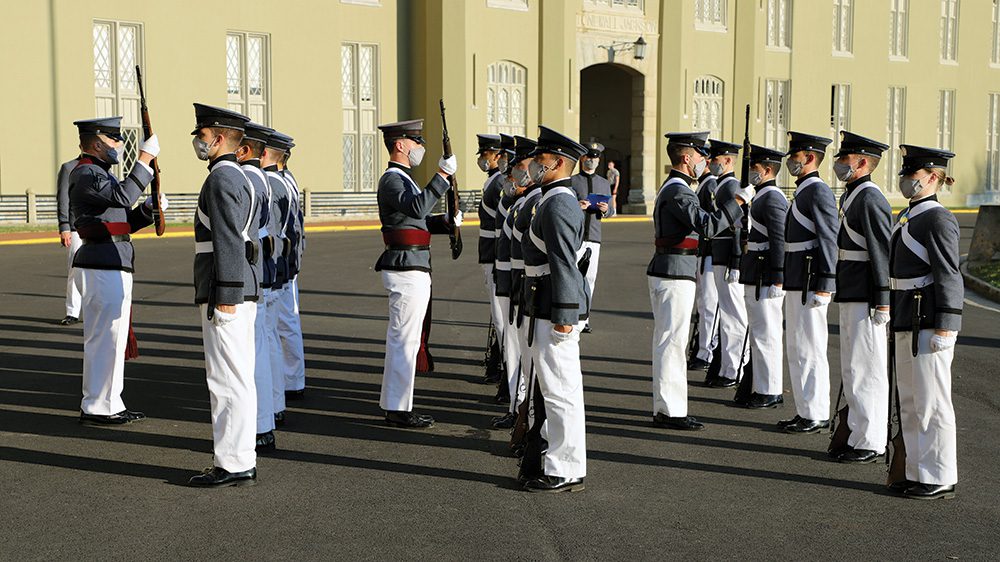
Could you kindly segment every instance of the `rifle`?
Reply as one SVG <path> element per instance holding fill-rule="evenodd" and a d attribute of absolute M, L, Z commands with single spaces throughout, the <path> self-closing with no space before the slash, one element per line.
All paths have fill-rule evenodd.
<path fill-rule="evenodd" d="M 745 133 L 743 142 L 740 184 L 741 189 L 746 189 L 749 185 L 749 176 L 751 164 L 750 155 L 751 150 L 749 133 L 750 119 L 750 104 L 747 104 L 745 110 Z M 743 241 L 743 229 L 738 225 L 732 225 L 734 234 L 733 239 L 733 256 L 740 256 L 744 254 Z M 750 202 L 746 202 L 748 208 Z"/>
<path fill-rule="evenodd" d="M 895 367 L 895 336 L 890 327 L 888 342 L 888 371 L 890 386 L 888 432 L 889 440 L 886 459 L 887 467 L 887 485 L 891 486 L 906 480 L 905 469 L 906 450 L 902 432 L 899 393 Z M 898 432 L 893 433 L 893 421 L 899 423 Z"/>
<path fill-rule="evenodd" d="M 849 408 L 849 404 L 845 404 L 843 408 L 840 408 L 840 403 L 843 396 L 843 383 L 841 383 L 837 402 L 835 406 L 835 412 L 830 422 L 831 441 L 828 447 L 828 455 L 834 458 L 849 447 L 848 442 L 851 432 L 848 424 Z"/>
<path fill-rule="evenodd" d="M 454 175 L 449 175 L 448 180 L 451 187 L 450 191 L 447 196 L 446 203 L 447 213 L 450 219 L 450 229 L 449 236 L 452 259 L 457 260 L 461 254 L 463 247 L 460 228 L 454 224 L 454 220 L 460 209 L 460 204 L 457 181 Z M 453 154 L 446 121 L 445 110 L 445 106 L 442 98 L 439 101 L 442 123 L 443 149 L 443 158 L 450 158 Z"/>
<path fill-rule="evenodd" d="M 151 194 L 154 204 L 152 211 L 152 216 L 157 236 L 162 236 L 165 231 L 165 221 L 160 200 L 160 173 L 157 158 L 153 158 L 149 164 L 153 171 L 153 176 L 150 184 Z M 144 139 L 148 139 L 152 134 L 151 122 L 144 92 L 144 89 L 140 67 L 136 64 L 135 71 L 140 97 L 141 119 Z"/>

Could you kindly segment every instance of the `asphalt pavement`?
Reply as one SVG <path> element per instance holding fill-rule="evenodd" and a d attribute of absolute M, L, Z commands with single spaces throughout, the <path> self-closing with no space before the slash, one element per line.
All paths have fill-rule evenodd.
<path fill-rule="evenodd" d="M 953 395 L 958 421 L 960 483 L 956 500 L 925 502 L 902 499 L 885 493 L 885 464 L 846 466 L 827 460 L 828 434 L 793 436 L 777 432 L 774 422 L 795 413 L 786 379 L 785 405 L 777 410 L 751 411 L 729 407 L 732 391 L 703 388 L 703 373 L 689 372 L 690 411 L 709 426 L 700 433 L 673 432 L 651 426 L 651 315 L 645 269 L 652 250 L 650 222 L 606 224 L 592 327 L 581 343 L 587 407 L 588 477 L 582 494 L 526 494 L 515 484 L 516 461 L 505 454 L 506 432 L 489 429 L 489 419 L 504 410 L 490 400 L 495 389 L 480 384 L 489 313 L 475 253 L 476 227 L 466 228 L 466 254 L 452 262 L 444 239 L 435 244 L 432 348 L 438 369 L 416 380 L 415 408 L 439 420 L 431 430 L 415 431 L 385 427 L 378 406 L 388 302 L 373 265 L 382 245 L 377 231 L 310 234 L 301 281 L 301 310 L 307 365 L 306 400 L 289 403 L 288 424 L 277 432 L 278 453 L 258 459 L 259 483 L 253 487 L 203 491 L 183 486 L 189 477 L 211 463 L 211 426 L 198 312 L 192 304 L 192 239 L 138 240 L 133 315 L 142 357 L 126 364 L 125 402 L 150 418 L 120 429 L 79 426 L 83 329 L 56 325 L 63 314 L 65 255 L 59 245 L 5 246 L 0 256 L 0 559 L 401 559 L 692 560 L 995 559 L 1000 548 L 999 478 L 996 464 L 1000 427 L 1000 305 L 969 296 L 954 364 Z M 830 360 L 836 391 L 840 366 L 836 307 L 830 308 Z M 966 247 L 975 216 L 961 216 Z"/>

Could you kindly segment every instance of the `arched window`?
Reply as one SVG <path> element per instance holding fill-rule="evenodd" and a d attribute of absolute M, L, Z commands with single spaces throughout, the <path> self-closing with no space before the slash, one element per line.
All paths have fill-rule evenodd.
<path fill-rule="evenodd" d="M 723 84 L 722 80 L 714 76 L 707 75 L 696 78 L 694 82 L 694 89 L 692 115 L 692 127 L 699 131 L 710 131 L 711 138 L 721 138 L 723 130 Z"/>
<path fill-rule="evenodd" d="M 526 68 L 511 61 L 499 61 L 489 65 L 487 72 L 487 117 L 489 132 L 495 134 L 500 133 L 524 135 L 526 130 Z"/>

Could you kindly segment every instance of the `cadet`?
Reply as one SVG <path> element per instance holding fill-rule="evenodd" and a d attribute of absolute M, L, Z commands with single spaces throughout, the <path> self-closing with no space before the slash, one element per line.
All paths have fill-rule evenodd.
<path fill-rule="evenodd" d="M 143 413 L 127 410 L 122 398 L 125 359 L 137 356 L 131 324 L 131 303 L 134 265 L 134 249 L 130 241 L 130 234 L 152 223 L 153 198 L 147 198 L 143 205 L 132 209 L 153 177 L 149 164 L 159 151 L 157 136 L 153 135 L 141 144 L 139 156 L 125 180 L 121 182 L 110 173 L 110 167 L 119 163 L 123 141 L 121 133 L 121 116 L 75 121 L 79 131 L 81 156 L 69 178 L 70 215 L 74 218 L 74 226 L 82 242 L 73 259 L 73 267 L 79 271 L 83 321 L 84 353 L 80 423 L 120 425 L 143 419 Z M 166 210 L 167 202 L 161 192 L 161 205 Z"/>
<path fill-rule="evenodd" d="M 784 294 L 785 223 L 788 205 L 785 195 L 777 186 L 775 178 L 780 170 L 784 153 L 757 145 L 751 145 L 749 181 L 757 189 L 750 206 L 747 252 L 742 256 L 740 272 L 750 327 L 749 336 L 753 366 L 753 392 L 745 406 L 752 409 L 773 408 L 782 403 L 783 361 L 782 330 L 783 326 L 782 309 Z"/>
<path fill-rule="evenodd" d="M 72 265 L 76 253 L 82 244 L 81 239 L 75 229 L 74 220 L 70 211 L 70 202 L 69 191 L 71 174 L 78 164 L 82 155 L 62 164 L 57 177 L 57 214 L 61 245 L 67 249 L 67 281 L 65 307 L 65 317 L 60 321 L 60 325 L 72 325 L 79 322 L 81 303 L 82 298 L 80 290 L 80 273 Z"/>
<path fill-rule="evenodd" d="M 305 378 L 304 347 L 300 316 L 298 276 L 305 245 L 303 204 L 297 182 L 285 165 L 295 144 L 291 137 L 278 132 L 279 139 L 286 147 L 283 155 L 277 162 L 279 173 L 287 188 L 289 196 L 289 215 L 285 238 L 291 242 L 288 258 L 288 282 L 284 287 L 279 298 L 280 309 L 279 328 L 283 353 L 284 369 L 284 383 L 286 399 L 299 400 L 304 399 Z"/>
<path fill-rule="evenodd" d="M 499 356 L 500 348 L 499 342 L 502 329 L 500 322 L 502 315 L 495 292 L 494 270 L 497 217 L 502 188 L 501 181 L 502 177 L 500 163 L 502 153 L 500 136 L 488 134 L 477 134 L 478 148 L 477 166 L 487 175 L 478 209 L 479 224 L 479 262 L 483 268 L 484 281 L 489 299 L 491 314 L 491 321 L 497 337 L 497 343 L 487 353 Z M 499 373 L 489 372 L 489 365 L 485 382 L 499 382 Z"/>
<path fill-rule="evenodd" d="M 260 288 L 256 265 L 259 254 L 256 229 L 259 223 L 259 209 L 255 191 L 236 159 L 235 151 L 241 143 L 248 118 L 236 112 L 195 103 L 196 127 L 192 132 L 194 150 L 198 159 L 209 162 L 209 174 L 200 191 L 195 223 L 195 254 L 194 265 L 195 301 L 200 307 L 208 386 L 210 394 L 214 449 L 213 466 L 189 479 L 192 486 L 213 487 L 252 485 L 257 479 L 255 446 L 256 411 L 254 327 Z"/>
<path fill-rule="evenodd" d="M 516 396 L 516 386 L 519 379 L 519 355 L 515 330 L 510 327 L 507 321 L 509 316 L 511 280 L 510 271 L 510 234 L 503 231 L 512 207 L 524 191 L 515 188 L 512 180 L 510 163 L 514 156 L 515 137 L 501 133 L 501 148 L 504 156 L 501 160 L 507 165 L 501 172 L 501 197 L 497 207 L 495 255 L 494 270 L 495 294 L 500 310 L 500 331 L 496 333 L 500 344 L 505 379 L 499 381 L 495 399 L 497 403 L 506 403 L 510 405 L 508 414 L 493 422 L 500 422 L 500 427 L 513 425 Z"/>
<path fill-rule="evenodd" d="M 654 319 L 652 347 L 653 393 L 653 423 L 663 427 L 682 430 L 702 430 L 704 425 L 688 414 L 685 354 L 694 302 L 697 261 L 696 255 L 699 237 L 714 237 L 742 218 L 741 205 L 753 196 L 752 188 L 736 191 L 726 200 L 717 200 L 718 210 L 712 213 L 703 211 L 692 187 L 706 167 L 708 154 L 707 132 L 692 133 L 669 133 L 664 136 L 668 139 L 667 152 L 673 169 L 657 194 L 654 211 L 655 252 L 647 268 L 649 291 Z"/>
<path fill-rule="evenodd" d="M 286 335 L 290 332 L 286 304 L 282 299 L 289 282 L 289 260 L 292 244 L 288 237 L 292 210 L 290 188 L 281 175 L 279 164 L 289 147 L 292 139 L 274 130 L 268 136 L 262 158 L 262 166 L 271 194 L 268 229 L 274 247 L 275 277 L 267 297 L 267 317 L 268 347 L 272 376 L 275 426 L 281 427 L 286 423 L 286 381 L 287 367 L 284 343 L 282 337 L 282 328 Z"/>
<path fill-rule="evenodd" d="M 571 175 L 576 163 L 588 150 L 582 145 L 547 127 L 540 125 L 540 135 L 528 169 L 532 180 L 542 188 L 529 229 L 521 240 L 526 275 L 522 295 L 529 317 L 528 343 L 546 417 L 544 432 L 548 447 L 542 454 L 544 458 L 540 475 L 521 471 L 526 479 L 525 490 L 536 492 L 583 491 L 586 472 L 586 445 L 583 385 L 579 349 L 580 330 L 589 313 L 585 281 L 576 261 L 582 247 L 585 218 L 572 185 Z"/>
<path fill-rule="evenodd" d="M 706 384 L 714 388 L 727 388 L 735 386 L 741 370 L 749 358 L 747 336 L 747 313 L 743 290 L 739 283 L 743 236 L 745 232 L 742 218 L 748 211 L 744 208 L 740 220 L 712 236 L 711 248 L 712 268 L 718 300 L 717 318 L 718 344 L 715 352 L 720 354 L 718 375 L 706 377 Z M 740 190 L 740 181 L 736 178 L 733 170 L 741 145 L 713 140 L 710 145 L 710 166 L 714 166 L 717 179 L 717 186 L 715 196 L 715 207 L 719 208 L 733 198 L 735 193 Z"/>
<path fill-rule="evenodd" d="M 910 200 L 909 207 L 901 212 L 891 237 L 890 264 L 892 292 L 892 330 L 895 336 L 895 363 L 902 434 L 905 445 L 905 480 L 891 484 L 890 488 L 912 499 L 953 498 L 957 479 L 956 422 L 951 396 L 951 366 L 958 332 L 961 328 L 964 288 L 959 266 L 959 225 L 954 215 L 937 201 L 936 192 L 944 185 L 955 181 L 946 176 L 946 169 L 953 153 L 939 149 L 901 145 L 903 160 L 899 183 L 900 192 Z"/>
<path fill-rule="evenodd" d="M 691 351 L 688 358 L 688 370 L 707 370 L 712 362 L 717 342 L 718 292 L 712 272 L 711 238 L 702 236 L 699 240 L 697 255 L 699 259 L 696 274 L 696 296 L 697 338 L 691 342 Z M 696 193 L 701 209 L 710 214 L 716 210 L 714 202 L 718 177 L 712 168 L 721 169 L 721 165 L 710 163 L 698 180 L 698 189 Z M 715 141 L 710 141 L 710 156 Z"/>
<path fill-rule="evenodd" d="M 261 294 L 256 303 L 256 314 L 254 322 L 255 359 L 254 376 L 257 402 L 256 427 L 256 449 L 258 453 L 275 450 L 274 389 L 269 348 L 269 324 L 267 314 L 267 302 L 274 282 L 275 264 L 273 257 L 273 244 L 268 228 L 271 199 L 268 181 L 261 168 L 261 157 L 270 136 L 275 130 L 249 121 L 245 126 L 245 134 L 236 153 L 236 157 L 255 191 L 255 199 L 260 210 L 256 236 L 261 248 L 260 257 L 255 267 L 261 287 Z"/>
<path fill-rule="evenodd" d="M 385 250 L 378 259 L 374 269 L 381 272 L 383 284 L 389 295 L 389 319 L 386 340 L 386 354 L 380 401 L 387 424 L 398 427 L 423 428 L 433 426 L 432 416 L 415 414 L 412 410 L 416 362 L 423 322 L 431 292 L 430 242 L 432 233 L 447 234 L 450 230 L 447 215 L 430 215 L 431 210 L 450 188 L 448 177 L 457 171 L 457 157 L 440 158 L 437 172 L 422 191 L 409 175 L 410 170 L 421 163 L 425 154 L 422 119 L 379 125 L 390 159 L 388 167 L 379 180 L 377 196 Z M 460 213 L 454 222 L 461 224 Z"/>
<path fill-rule="evenodd" d="M 831 139 L 795 132 L 788 132 L 789 148 L 786 159 L 788 172 L 796 178 L 796 187 L 786 220 L 785 235 L 785 317 L 787 362 L 796 411 L 795 417 L 777 423 L 786 432 L 796 434 L 814 433 L 828 426 L 830 413 L 830 379 L 829 375 L 827 310 L 835 287 L 837 255 L 837 208 L 833 190 L 820 178 L 819 169 Z"/>
<path fill-rule="evenodd" d="M 887 340 L 886 324 L 889 320 L 889 277 L 888 242 L 891 219 L 891 209 L 887 200 L 870 176 L 888 145 L 844 131 L 834 167 L 837 177 L 846 183 L 846 192 L 841 196 L 840 225 L 838 236 L 839 258 L 837 268 L 835 300 L 839 303 L 843 392 L 848 412 L 849 435 L 846 447 L 830 450 L 831 456 L 841 462 L 854 464 L 874 462 L 884 451 L 887 439 L 888 407 Z"/>
<path fill-rule="evenodd" d="M 572 177 L 572 186 L 577 195 L 580 206 L 585 214 L 583 248 L 592 250 L 586 277 L 588 301 L 593 308 L 593 297 L 597 277 L 602 237 L 602 219 L 614 216 L 615 212 L 612 196 L 612 186 L 608 180 L 596 174 L 604 149 L 603 145 L 595 141 L 586 145 L 587 152 L 580 161 L 580 172 Z M 586 333 L 591 333 L 589 319 L 582 331 Z M 591 195 L 604 196 L 595 198 Z M 599 200 L 606 197 L 607 201 Z"/>

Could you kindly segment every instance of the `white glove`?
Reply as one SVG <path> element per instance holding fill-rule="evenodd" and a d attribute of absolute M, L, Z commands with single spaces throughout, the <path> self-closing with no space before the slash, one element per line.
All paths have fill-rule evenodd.
<path fill-rule="evenodd" d="M 561 343 L 570 340 L 573 336 L 576 328 L 571 328 L 570 332 L 563 333 L 555 330 L 555 325 L 553 325 L 552 330 L 552 339 L 553 343 L 557 345 Z"/>
<path fill-rule="evenodd" d="M 143 141 L 140 146 L 140 150 L 147 153 L 154 158 L 158 155 L 160 151 L 160 147 L 158 142 L 158 138 L 156 134 L 152 134 L 150 137 Z"/>
<path fill-rule="evenodd" d="M 951 335 L 945 336 L 934 334 L 930 340 L 930 347 L 932 352 L 936 353 L 950 349 L 956 345 L 957 335 Z"/>
<path fill-rule="evenodd" d="M 775 285 L 770 285 L 768 289 L 768 298 L 774 299 L 775 298 L 781 298 L 785 296 L 785 292 L 783 287 Z"/>
<path fill-rule="evenodd" d="M 213 313 L 212 323 L 217 327 L 222 327 L 237 319 L 237 315 L 234 313 L 228 313 L 216 308 Z"/>
<path fill-rule="evenodd" d="M 159 195 L 160 202 L 160 206 L 162 211 L 166 211 L 169 206 L 169 201 L 166 196 L 162 191 Z M 153 198 L 154 197 L 150 196 L 145 200 L 144 204 L 147 209 L 151 211 L 153 210 L 154 204 Z"/>
<path fill-rule="evenodd" d="M 454 226 L 459 227 L 461 226 L 463 222 L 463 218 L 464 214 L 459 210 L 453 218 L 452 221 L 454 225 Z"/>
<path fill-rule="evenodd" d="M 755 188 L 752 186 L 747 186 L 747 187 L 736 192 L 736 196 L 744 201 L 744 203 L 750 203 L 753 198 L 755 194 Z"/>
<path fill-rule="evenodd" d="M 873 321 L 876 326 L 882 326 L 888 323 L 890 319 L 890 312 L 886 310 L 881 310 L 875 309 L 872 317 Z"/>
<path fill-rule="evenodd" d="M 818 295 L 814 292 L 810 292 L 808 295 L 807 308 L 816 308 L 829 305 L 831 301 L 831 295 Z"/>
<path fill-rule="evenodd" d="M 727 275 L 726 278 L 727 283 L 733 284 L 739 282 L 740 274 L 739 269 L 731 269 Z"/>
<path fill-rule="evenodd" d="M 456 156 L 453 155 L 448 158 L 440 158 L 438 163 L 440 171 L 447 175 L 454 175 L 457 171 L 458 167 L 457 160 Z"/>

